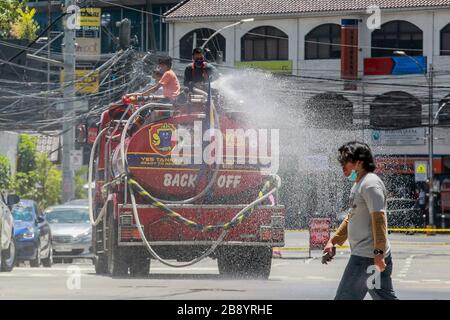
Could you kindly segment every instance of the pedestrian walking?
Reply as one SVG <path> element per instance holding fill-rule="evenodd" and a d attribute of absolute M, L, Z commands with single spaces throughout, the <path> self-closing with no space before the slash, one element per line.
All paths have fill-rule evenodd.
<path fill-rule="evenodd" d="M 370 148 L 367 144 L 355 141 L 346 144 L 339 148 L 339 160 L 344 174 L 353 184 L 350 196 L 350 206 L 348 214 L 334 235 L 326 245 L 324 252 L 332 256 L 336 245 L 342 245 L 348 239 L 351 250 L 351 256 L 343 275 L 335 296 L 335 300 L 363 300 L 368 291 L 374 300 L 397 300 L 393 287 L 391 275 L 393 266 L 391 252 L 391 247 L 387 235 L 386 204 L 386 196 L 387 192 L 384 183 L 374 172 L 376 167 Z"/>

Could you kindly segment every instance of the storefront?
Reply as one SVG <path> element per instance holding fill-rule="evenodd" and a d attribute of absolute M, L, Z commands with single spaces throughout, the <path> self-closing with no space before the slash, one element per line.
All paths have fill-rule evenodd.
<path fill-rule="evenodd" d="M 428 192 L 429 188 L 426 181 L 417 180 L 416 172 L 418 168 L 417 164 L 428 163 L 428 156 L 377 156 L 376 162 L 377 164 L 377 173 L 382 177 L 388 191 L 388 198 L 401 199 L 412 199 L 416 200 L 416 206 L 419 206 L 419 194 L 421 190 Z M 433 164 L 435 199 L 434 203 L 435 223 L 438 228 L 450 225 L 450 156 L 435 156 Z M 428 207 L 428 201 L 426 201 L 426 207 Z M 423 212 L 427 215 L 427 209 Z M 428 170 L 428 168 L 423 169 Z"/>

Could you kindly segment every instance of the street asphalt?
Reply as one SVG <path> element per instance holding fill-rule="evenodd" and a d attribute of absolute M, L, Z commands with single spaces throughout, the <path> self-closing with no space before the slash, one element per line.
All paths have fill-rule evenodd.
<path fill-rule="evenodd" d="M 0 299 L 153 299 L 188 300 L 328 300 L 333 298 L 350 254 L 349 247 L 339 248 L 336 258 L 329 265 L 321 265 L 321 251 L 312 251 L 309 258 L 308 243 L 308 232 L 296 232 L 291 231 L 286 233 L 286 247 L 277 252 L 272 264 L 272 271 L 269 280 L 246 280 L 226 279 L 219 276 L 216 260 L 206 259 L 193 266 L 182 269 L 174 269 L 152 260 L 150 275 L 144 278 L 111 278 L 107 276 L 97 276 L 90 261 L 75 260 L 73 264 L 56 264 L 51 268 L 31 268 L 24 263 L 9 273 L 0 273 Z M 425 300 L 431 299 L 450 300 L 450 235 L 427 236 L 422 234 L 409 235 L 401 234 L 390 234 L 394 265 L 393 278 L 394 288 L 400 299 Z"/>

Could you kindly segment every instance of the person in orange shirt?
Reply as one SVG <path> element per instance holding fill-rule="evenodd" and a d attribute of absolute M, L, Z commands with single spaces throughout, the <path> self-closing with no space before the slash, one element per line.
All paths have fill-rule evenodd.
<path fill-rule="evenodd" d="M 172 69 L 172 60 L 170 57 L 167 57 L 159 59 L 159 68 L 163 74 L 160 80 L 153 86 L 147 90 L 141 93 L 135 93 L 127 94 L 127 96 L 136 96 L 134 97 L 143 96 L 147 96 L 151 94 L 156 92 L 159 88 L 163 87 L 163 99 L 157 99 L 161 102 L 174 102 L 180 93 L 180 84 L 178 79 L 175 73 Z"/>

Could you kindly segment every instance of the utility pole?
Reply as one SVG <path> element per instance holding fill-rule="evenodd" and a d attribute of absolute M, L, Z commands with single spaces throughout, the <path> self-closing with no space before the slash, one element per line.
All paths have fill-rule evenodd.
<path fill-rule="evenodd" d="M 429 225 L 434 227 L 434 174 L 433 170 L 434 140 L 434 114 L 433 103 L 434 93 L 433 89 L 434 81 L 434 69 L 432 64 L 430 64 L 429 77 L 429 82 L 428 80 L 429 88 L 429 130 L 428 134 L 429 160 L 429 185 L 430 183 L 429 192 Z"/>
<path fill-rule="evenodd" d="M 75 55 L 75 29 L 67 24 L 67 19 L 66 17 L 64 26 L 64 34 L 63 55 L 65 67 L 64 68 L 64 82 L 70 85 L 64 86 L 63 133 L 63 161 L 62 168 L 63 172 L 62 191 L 62 197 L 64 203 L 74 198 L 75 194 L 73 171 L 71 167 L 70 154 L 74 147 L 75 134 L 73 122 L 69 119 L 74 117 L 75 82 L 75 68 L 76 64 Z M 65 10 L 76 3 L 74 0 L 65 0 Z M 66 16 L 70 18 L 70 13 Z"/>
<path fill-rule="evenodd" d="M 428 103 L 429 105 L 429 113 L 428 136 L 428 141 L 429 171 L 428 175 L 429 189 L 429 224 L 432 228 L 434 225 L 434 173 L 433 169 L 434 149 L 434 119 L 435 121 L 434 112 L 434 100 L 434 68 L 432 63 L 430 63 L 429 68 L 428 76 L 425 68 L 414 58 L 410 56 L 404 51 L 394 51 L 394 55 L 398 55 L 407 57 L 417 64 L 422 71 L 428 85 L 429 99 Z M 440 109 L 436 115 L 437 118 L 441 109 Z M 443 104 L 442 108 L 445 106 Z"/>
<path fill-rule="evenodd" d="M 49 44 L 51 40 L 50 41 L 51 35 L 51 27 L 50 27 L 52 23 L 51 10 L 51 0 L 48 0 L 48 5 L 47 9 L 48 15 L 48 26 L 49 28 L 47 32 L 47 41 L 48 45 L 47 52 L 47 58 L 50 59 L 51 57 L 51 45 Z M 47 91 L 51 90 L 50 89 L 50 63 L 47 63 Z M 47 104 L 48 106 L 48 102 L 47 100 Z"/>

